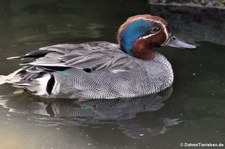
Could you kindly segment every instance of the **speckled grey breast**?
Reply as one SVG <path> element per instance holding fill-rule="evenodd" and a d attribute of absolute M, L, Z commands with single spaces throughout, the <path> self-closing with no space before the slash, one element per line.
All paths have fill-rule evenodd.
<path fill-rule="evenodd" d="M 142 96 L 144 95 L 158 92 L 168 87 L 172 84 L 173 78 L 172 74 L 172 70 L 169 69 L 170 65 L 163 66 L 168 62 L 166 60 L 165 63 L 160 63 L 162 62 L 157 60 L 163 60 L 161 55 L 157 54 L 157 58 L 151 62 L 147 62 L 135 60 L 137 62 L 133 65 L 137 65 L 136 67 L 129 70 L 121 70 L 121 71 L 113 69 L 106 69 L 108 70 L 103 69 L 98 71 L 90 72 L 86 72 L 82 70 L 78 69 L 67 69 L 63 75 L 57 72 L 54 73 L 54 76 L 59 87 L 55 89 L 52 95 L 57 95 L 55 96 L 61 95 L 62 97 L 67 96 L 74 98 L 84 97 L 87 98 L 105 98 L 110 99 L 108 98 L 131 97 Z"/>

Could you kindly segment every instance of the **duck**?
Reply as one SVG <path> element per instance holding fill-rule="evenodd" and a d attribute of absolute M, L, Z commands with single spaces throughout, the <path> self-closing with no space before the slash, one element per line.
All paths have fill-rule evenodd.
<path fill-rule="evenodd" d="M 105 41 L 96 41 L 77 44 L 59 44 L 40 48 L 19 56 L 15 56 L 7 58 L 8 60 L 15 59 L 20 59 L 21 68 L 8 75 L 0 75 L 0 85 L 5 84 L 9 84 L 16 88 L 21 88 L 26 91 L 29 91 L 35 95 L 47 98 L 90 99 L 106 99 L 129 98 L 145 96 L 151 94 L 157 93 L 166 89 L 172 85 L 174 80 L 174 73 L 171 65 L 167 58 L 154 49 L 159 47 L 168 46 L 178 48 L 186 48 L 193 49 L 197 46 L 185 42 L 172 35 L 170 31 L 168 22 L 164 19 L 160 17 L 147 14 L 142 14 L 129 17 L 118 29 L 117 38 L 118 44 Z"/>

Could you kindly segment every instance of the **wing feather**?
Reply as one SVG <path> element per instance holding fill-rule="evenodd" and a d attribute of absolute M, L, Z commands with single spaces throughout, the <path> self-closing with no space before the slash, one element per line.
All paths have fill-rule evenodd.
<path fill-rule="evenodd" d="M 107 71 L 116 72 L 116 73 L 130 70 L 130 69 L 138 67 L 138 63 L 135 62 L 133 57 L 126 54 L 120 50 L 118 45 L 113 43 L 105 42 L 90 42 L 92 43 L 76 44 L 62 44 L 45 47 L 43 47 L 35 51 L 30 52 L 24 55 L 15 57 L 11 57 L 10 59 L 17 58 L 26 59 L 28 58 L 32 60 L 24 64 L 27 65 L 45 67 L 49 68 L 52 67 L 52 69 L 60 67 L 68 68 L 89 69 L 93 71 L 98 71 L 107 69 Z"/>

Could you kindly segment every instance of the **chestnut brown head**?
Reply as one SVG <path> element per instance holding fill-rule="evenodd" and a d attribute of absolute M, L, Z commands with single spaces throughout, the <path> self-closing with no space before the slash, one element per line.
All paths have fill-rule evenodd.
<path fill-rule="evenodd" d="M 195 46 L 191 45 L 179 40 L 175 37 L 171 35 L 167 21 L 159 17 L 150 15 L 149 14 L 145 14 L 143 15 L 139 15 L 133 16 L 127 19 L 126 22 L 121 25 L 119 29 L 117 39 L 121 49 L 122 50 L 128 54 L 135 56 L 134 54 L 146 54 L 147 51 L 152 50 L 152 48 L 156 47 L 165 46 L 169 46 L 181 48 L 195 48 Z"/>

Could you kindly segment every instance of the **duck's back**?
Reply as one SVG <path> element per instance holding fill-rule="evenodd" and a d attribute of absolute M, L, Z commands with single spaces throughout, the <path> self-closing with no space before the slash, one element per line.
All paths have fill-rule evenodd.
<path fill-rule="evenodd" d="M 31 58 L 31 62 L 26 62 L 26 66 L 6 78 L 4 83 L 11 83 L 17 87 L 22 87 L 27 89 L 38 95 L 57 98 L 104 98 L 108 99 L 119 98 L 124 98 L 140 96 L 158 92 L 170 86 L 173 81 L 173 74 L 171 66 L 165 57 L 158 53 L 154 59 L 149 61 L 140 60 L 128 55 L 119 49 L 119 45 L 106 42 L 90 42 L 92 43 L 76 44 L 63 44 L 40 48 L 40 49 L 29 53 L 23 56 L 17 57 L 24 59 Z"/>

